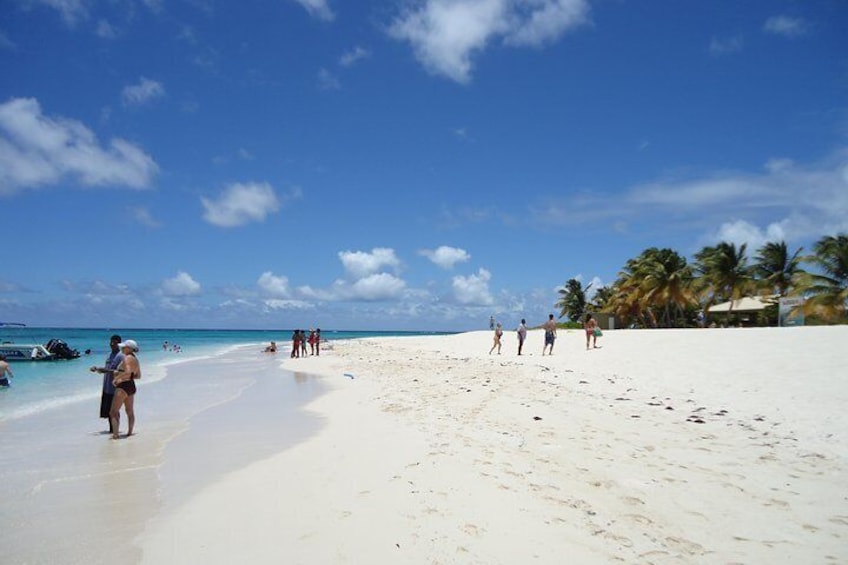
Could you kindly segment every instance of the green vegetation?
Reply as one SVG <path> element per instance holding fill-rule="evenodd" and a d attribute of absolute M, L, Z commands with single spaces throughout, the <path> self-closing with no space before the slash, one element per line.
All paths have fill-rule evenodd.
<path fill-rule="evenodd" d="M 633 259 L 628 260 L 612 285 L 598 289 L 590 303 L 586 294 L 592 284 L 585 287 L 576 279 L 569 279 L 560 291 L 560 298 L 554 306 L 575 325 L 586 311 L 612 314 L 616 317 L 618 325 L 659 328 L 694 326 L 698 311 L 707 312 L 712 305 L 755 295 L 766 297 L 805 296 L 805 312 L 809 323 L 848 323 L 848 234 L 822 237 L 814 246 L 812 254 L 803 256 L 801 247 L 791 253 L 784 242 L 769 242 L 762 246 L 750 261 L 746 246 L 725 242 L 705 247 L 696 253 L 692 264 L 671 248 L 649 248 Z M 760 316 L 760 324 L 773 323 L 777 316 L 777 306 L 766 308 Z M 802 263 L 811 266 L 813 271 L 801 269 Z M 733 319 L 732 309 L 727 314 L 728 321 Z"/>

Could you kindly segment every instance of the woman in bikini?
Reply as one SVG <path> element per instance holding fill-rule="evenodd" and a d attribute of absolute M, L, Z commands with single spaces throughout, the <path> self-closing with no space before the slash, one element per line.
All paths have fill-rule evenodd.
<path fill-rule="evenodd" d="M 136 354 L 139 349 L 137 343 L 133 340 L 127 340 L 120 343 L 119 346 L 125 357 L 114 374 L 113 383 L 115 387 L 115 392 L 110 414 L 110 419 L 112 423 L 113 439 L 118 439 L 119 417 L 120 407 L 124 405 L 128 421 L 128 430 L 127 437 L 131 436 L 133 432 L 135 419 L 134 410 L 134 396 L 136 392 L 136 386 L 134 380 L 141 378 L 141 369 Z"/>
<path fill-rule="evenodd" d="M 584 328 L 586 336 L 586 350 L 590 349 L 590 339 L 594 348 L 597 348 L 597 336 L 595 335 L 595 331 L 598 326 L 597 322 L 590 313 L 587 313 L 585 319 Z"/>
<path fill-rule="evenodd" d="M 501 323 L 497 323 L 494 333 L 494 343 L 489 353 L 490 355 L 496 348 L 499 356 L 501 353 L 501 344 L 502 346 L 501 340 L 503 333 L 502 327 Z"/>

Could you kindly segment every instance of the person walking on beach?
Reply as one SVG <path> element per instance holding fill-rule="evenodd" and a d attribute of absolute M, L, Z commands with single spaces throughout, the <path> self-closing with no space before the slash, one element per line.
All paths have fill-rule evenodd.
<path fill-rule="evenodd" d="M 493 315 L 491 316 L 490 317 L 489 324 L 490 330 L 494 330 L 495 328 L 495 320 Z"/>
<path fill-rule="evenodd" d="M 9 387 L 10 383 L 9 379 L 15 377 L 4 355 L 0 355 L 0 387 Z"/>
<path fill-rule="evenodd" d="M 127 340 L 117 344 L 124 355 L 124 359 L 115 371 L 113 382 L 115 393 L 110 413 L 110 418 L 112 426 L 112 439 L 118 439 L 120 407 L 124 406 L 128 421 L 128 432 L 126 437 L 130 437 L 133 433 L 135 421 L 134 406 L 134 398 L 136 391 L 135 379 L 141 379 L 141 370 L 136 354 L 140 350 L 135 340 Z"/>
<path fill-rule="evenodd" d="M 518 345 L 518 355 L 522 355 L 522 350 L 524 342 L 526 338 L 527 330 L 526 323 L 525 319 L 521 319 L 521 321 L 517 329 Z"/>
<path fill-rule="evenodd" d="M 100 408 L 100 418 L 105 419 L 109 422 L 109 432 L 113 434 L 116 433 L 117 427 L 113 428 L 112 421 L 110 415 L 115 392 L 115 387 L 112 382 L 115 376 L 115 371 L 124 359 L 124 355 L 120 350 L 119 345 L 121 341 L 121 337 L 116 334 L 111 336 L 110 341 L 110 354 L 106 359 L 103 367 L 91 367 L 90 371 L 103 374 L 103 381 Z"/>
<path fill-rule="evenodd" d="M 321 332 L 320 328 L 316 328 L 315 337 L 315 354 L 316 356 L 320 356 L 321 333 Z"/>
<path fill-rule="evenodd" d="M 597 337 L 598 324 L 596 319 L 594 319 L 591 313 L 587 313 L 585 318 L 584 327 L 585 332 L 586 336 L 586 349 L 589 350 L 590 346 L 590 338 L 592 341 L 593 348 L 597 348 Z"/>
<path fill-rule="evenodd" d="M 490 355 L 497 347 L 497 354 L 500 355 L 501 353 L 501 340 L 503 333 L 502 327 L 501 323 L 497 323 L 494 332 L 494 343 L 492 347 L 489 352 Z"/>
<path fill-rule="evenodd" d="M 545 333 L 545 343 L 543 349 L 543 357 L 549 345 L 550 346 L 549 355 L 552 355 L 557 332 L 556 322 L 554 320 L 554 315 L 549 313 L 549 319 L 543 326 Z"/>

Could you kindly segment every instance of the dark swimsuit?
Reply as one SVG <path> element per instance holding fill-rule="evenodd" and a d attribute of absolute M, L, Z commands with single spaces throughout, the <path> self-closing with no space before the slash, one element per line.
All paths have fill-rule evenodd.
<path fill-rule="evenodd" d="M 124 381 L 115 386 L 119 388 L 127 393 L 127 395 L 134 395 L 136 392 L 136 386 L 133 380 L 127 380 L 129 381 Z"/>
<path fill-rule="evenodd" d="M 133 380 L 138 377 L 135 373 L 131 373 L 129 380 L 120 382 L 114 386 L 124 391 L 129 396 L 133 396 L 136 392 L 136 386 Z"/>

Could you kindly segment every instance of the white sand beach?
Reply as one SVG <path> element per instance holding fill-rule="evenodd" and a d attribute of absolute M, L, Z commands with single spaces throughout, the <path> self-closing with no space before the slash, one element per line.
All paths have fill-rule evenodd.
<path fill-rule="evenodd" d="M 319 375 L 330 390 L 307 407 L 324 422 L 321 430 L 295 446 L 229 474 L 152 522 L 138 539 L 145 563 L 718 563 L 848 563 L 848 415 L 848 326 L 769 329 L 609 331 L 599 341 L 603 348 L 586 351 L 582 331 L 560 332 L 553 356 L 541 356 L 542 335 L 531 331 L 522 357 L 515 355 L 515 332 L 506 334 L 503 355 L 489 355 L 491 332 L 431 337 L 365 339 L 338 343 L 319 357 L 283 361 L 285 369 Z M 219 440 L 238 442 L 236 433 Z"/>

